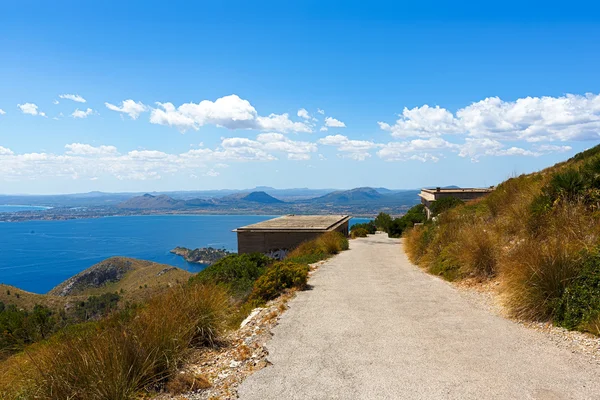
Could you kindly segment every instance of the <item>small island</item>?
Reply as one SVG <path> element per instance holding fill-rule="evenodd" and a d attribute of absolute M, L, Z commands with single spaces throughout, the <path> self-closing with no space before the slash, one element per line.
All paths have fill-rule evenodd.
<path fill-rule="evenodd" d="M 232 253 L 226 250 L 222 249 L 216 249 L 211 247 L 194 249 L 194 250 L 179 246 L 169 252 L 183 257 L 187 261 L 193 263 L 204 264 L 211 265 L 220 259 Z"/>

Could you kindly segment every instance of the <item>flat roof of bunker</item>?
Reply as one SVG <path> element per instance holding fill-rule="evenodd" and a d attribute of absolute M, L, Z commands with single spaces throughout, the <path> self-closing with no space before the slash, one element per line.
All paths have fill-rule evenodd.
<path fill-rule="evenodd" d="M 277 232 L 300 231 L 309 231 L 307 232 L 320 231 L 324 232 L 334 229 L 340 225 L 350 220 L 350 215 L 286 215 L 276 218 L 238 228 L 234 231 L 238 232 L 265 231 Z"/>

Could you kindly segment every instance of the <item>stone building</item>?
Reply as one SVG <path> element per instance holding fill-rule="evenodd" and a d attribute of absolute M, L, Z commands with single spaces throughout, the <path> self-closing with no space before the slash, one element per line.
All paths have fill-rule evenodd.
<path fill-rule="evenodd" d="M 494 186 L 487 188 L 448 188 L 422 189 L 419 195 L 421 202 L 425 207 L 428 219 L 431 219 L 431 205 L 437 200 L 447 197 L 453 197 L 465 201 L 474 200 L 490 193 L 494 190 Z"/>
<path fill-rule="evenodd" d="M 238 254 L 258 252 L 266 254 L 274 258 L 281 259 L 289 252 L 305 241 L 311 240 L 326 232 L 337 231 L 348 236 L 350 215 L 286 215 L 280 217 L 254 224 L 238 228 L 233 231 L 237 233 Z"/>

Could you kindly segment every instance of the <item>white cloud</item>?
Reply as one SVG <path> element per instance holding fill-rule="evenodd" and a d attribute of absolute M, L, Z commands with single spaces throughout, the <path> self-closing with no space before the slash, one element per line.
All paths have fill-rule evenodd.
<path fill-rule="evenodd" d="M 464 144 L 460 145 L 460 150 L 458 155 L 461 157 L 469 157 L 474 162 L 478 162 L 482 156 L 530 156 L 537 157 L 543 154 L 541 152 L 528 150 L 517 147 L 511 147 L 506 149 L 504 144 L 499 141 L 487 138 L 467 138 Z"/>
<path fill-rule="evenodd" d="M 294 122 L 290 120 L 288 115 L 289 114 L 285 113 L 280 115 L 275 114 L 271 114 L 267 117 L 257 117 L 257 122 L 260 129 L 265 130 L 271 130 L 281 132 L 312 132 L 312 130 L 309 126 L 302 122 Z"/>
<path fill-rule="evenodd" d="M 94 110 L 90 109 L 92 108 L 88 108 L 85 111 L 77 109 L 70 115 L 74 118 L 86 118 L 90 115 L 94 114 Z"/>
<path fill-rule="evenodd" d="M 542 145 L 537 144 L 539 145 L 534 145 L 534 147 L 538 152 L 547 153 L 560 153 L 567 152 L 572 150 L 572 146 L 561 146 L 546 144 L 540 144 Z"/>
<path fill-rule="evenodd" d="M 173 126 L 183 132 L 189 129 L 197 130 L 201 127 L 209 124 L 233 130 L 238 129 L 252 129 L 285 132 L 312 132 L 311 127 L 303 122 L 294 122 L 290 120 L 288 114 L 271 114 L 265 117 L 259 116 L 255 108 L 247 101 L 234 94 L 222 97 L 214 101 L 204 100 L 199 103 L 186 103 L 176 107 L 171 103 L 157 103 L 158 108 L 152 110 L 150 122 L 156 124 Z"/>
<path fill-rule="evenodd" d="M 318 113 L 322 115 L 324 115 L 325 111 L 321 109 L 318 108 L 317 110 L 317 114 Z"/>
<path fill-rule="evenodd" d="M 325 120 L 325 126 L 328 127 L 332 127 L 341 128 L 346 127 L 345 123 L 334 118 L 330 117 L 326 117 Z"/>
<path fill-rule="evenodd" d="M 322 145 L 332 146 L 342 153 L 342 157 L 349 158 L 360 161 L 363 161 L 372 156 L 368 151 L 381 146 L 371 141 L 352 140 L 345 136 L 337 134 L 339 135 L 330 135 L 318 140 L 318 143 Z"/>
<path fill-rule="evenodd" d="M 22 113 L 36 116 L 37 115 L 45 117 L 47 115 L 43 112 L 40 112 L 37 105 L 33 103 L 26 103 L 24 104 L 18 104 L 17 106 L 21 111 Z"/>
<path fill-rule="evenodd" d="M 328 131 L 328 128 L 326 126 L 323 126 L 318 130 L 322 132 Z"/>
<path fill-rule="evenodd" d="M 424 106 L 411 109 L 405 107 L 402 114 L 393 126 L 383 122 L 378 122 L 381 129 L 391 132 L 392 136 L 397 138 L 418 137 L 435 137 L 440 135 L 461 132 L 452 113 L 438 106 L 432 108 L 425 104 Z"/>
<path fill-rule="evenodd" d="M 116 147 L 112 146 L 107 146 L 103 145 L 95 147 L 88 144 L 75 143 L 65 145 L 66 154 L 73 155 L 114 155 L 118 153 Z"/>
<path fill-rule="evenodd" d="M 220 174 L 220 172 L 213 170 L 215 169 L 211 169 L 204 174 L 204 175 L 210 177 L 218 177 Z"/>
<path fill-rule="evenodd" d="M 136 102 L 133 100 L 129 99 L 121 102 L 121 107 L 105 102 L 105 106 L 110 110 L 118 112 L 129 115 L 130 119 L 137 119 L 141 113 L 148 111 L 148 107 L 141 102 Z"/>
<path fill-rule="evenodd" d="M 86 99 L 85 99 L 81 96 L 77 94 L 63 94 L 59 95 L 59 98 L 64 99 L 73 100 L 71 101 L 82 103 L 86 103 Z M 54 104 L 58 104 L 58 101 L 54 100 L 57 102 Z"/>
<path fill-rule="evenodd" d="M 55 101 L 54 99 L 52 103 L 55 105 L 58 105 L 59 103 L 59 101 L 55 99 Z"/>
<path fill-rule="evenodd" d="M 446 141 L 440 138 L 431 138 L 427 139 L 415 139 L 410 141 L 398 142 L 391 142 L 383 146 L 376 154 L 385 161 L 405 161 L 409 160 L 430 161 L 435 161 L 439 160 L 439 154 L 445 151 L 458 149 L 458 145 Z M 432 155 L 433 152 L 438 153 L 438 155 Z"/>
<path fill-rule="evenodd" d="M 2 109 L 0 109 L 0 115 L 4 115 L 7 113 Z"/>
<path fill-rule="evenodd" d="M 8 148 L 2 147 L 4 146 L 0 146 L 0 156 L 7 155 L 13 155 L 14 153 Z"/>
<path fill-rule="evenodd" d="M 307 110 L 303 108 L 302 108 L 298 110 L 297 115 L 297 116 L 302 118 L 305 119 L 309 119 L 311 118 Z"/>
<path fill-rule="evenodd" d="M 490 97 L 459 109 L 454 115 L 445 108 L 424 106 L 411 109 L 405 108 L 401 116 L 394 125 L 379 121 L 380 128 L 391 132 L 394 137 L 404 138 L 413 137 L 434 137 L 450 134 L 466 134 L 474 138 L 487 138 L 495 140 L 523 140 L 529 142 L 556 141 L 579 141 L 600 139 L 600 95 L 589 94 L 577 95 L 568 94 L 564 96 L 554 97 L 549 96 L 520 98 L 515 101 L 504 101 L 497 97 Z"/>

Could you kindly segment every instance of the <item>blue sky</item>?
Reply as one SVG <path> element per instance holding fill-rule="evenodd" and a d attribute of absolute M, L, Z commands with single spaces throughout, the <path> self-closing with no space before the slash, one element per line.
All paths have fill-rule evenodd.
<path fill-rule="evenodd" d="M 481 3 L 355 2 L 172 2 L 22 2 L 0 2 L 0 193 L 52 193 L 112 191 L 191 190 L 258 186 L 332 188 L 367 186 L 397 188 L 452 185 L 489 187 L 515 174 L 538 170 L 597 144 L 600 137 L 600 49 L 599 8 L 592 3 L 506 2 L 485 6 Z"/>

